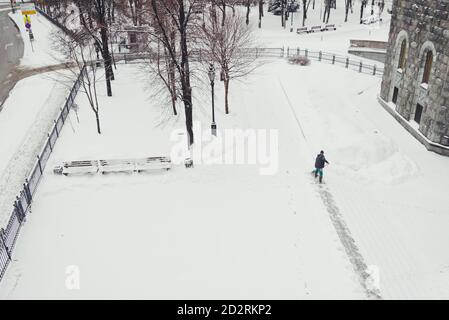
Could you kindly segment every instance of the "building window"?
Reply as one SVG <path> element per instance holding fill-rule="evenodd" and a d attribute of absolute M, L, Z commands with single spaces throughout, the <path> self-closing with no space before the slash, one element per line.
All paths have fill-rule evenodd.
<path fill-rule="evenodd" d="M 394 87 L 393 97 L 392 98 L 392 102 L 395 104 L 397 104 L 398 95 L 399 93 L 399 89 L 396 87 Z"/>
<path fill-rule="evenodd" d="M 407 53 L 407 42 L 405 38 L 402 42 L 401 47 L 400 54 L 399 58 L 398 69 L 404 70 L 405 68 L 406 59 Z"/>
<path fill-rule="evenodd" d="M 420 124 L 423 110 L 423 106 L 419 104 L 417 104 L 415 112 L 414 121 L 418 123 L 419 124 Z"/>
<path fill-rule="evenodd" d="M 431 72 L 433 61 L 433 52 L 429 50 L 426 55 L 425 58 L 425 63 L 423 76 L 422 83 L 428 84 L 430 79 Z"/>

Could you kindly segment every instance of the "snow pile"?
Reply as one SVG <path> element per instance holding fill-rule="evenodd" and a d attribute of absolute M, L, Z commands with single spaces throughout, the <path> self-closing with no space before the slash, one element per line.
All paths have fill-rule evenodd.
<path fill-rule="evenodd" d="M 348 175 L 353 179 L 367 184 L 376 181 L 389 184 L 399 183 L 416 175 L 419 171 L 417 165 L 409 158 L 401 153 L 397 146 L 388 138 L 377 132 L 366 135 L 353 135 L 348 137 L 346 141 L 342 142 L 340 146 L 332 148 L 333 157 L 337 159 L 338 168 L 342 174 Z"/>

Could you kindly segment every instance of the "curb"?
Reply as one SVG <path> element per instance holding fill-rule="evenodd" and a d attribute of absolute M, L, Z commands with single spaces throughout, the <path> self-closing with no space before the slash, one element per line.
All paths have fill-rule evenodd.
<path fill-rule="evenodd" d="M 409 124 L 407 120 L 390 107 L 387 102 L 378 95 L 377 99 L 380 104 L 389 114 L 393 116 L 395 120 L 401 124 L 410 134 L 422 144 L 423 144 L 428 151 L 434 152 L 440 155 L 447 156 L 449 157 L 449 147 L 431 141 L 426 138 L 422 133 L 418 131 Z"/>
<path fill-rule="evenodd" d="M 8 14 L 8 18 L 12 21 L 15 27 L 19 33 L 20 35 L 21 33 L 21 32 L 20 28 L 14 19 Z"/>

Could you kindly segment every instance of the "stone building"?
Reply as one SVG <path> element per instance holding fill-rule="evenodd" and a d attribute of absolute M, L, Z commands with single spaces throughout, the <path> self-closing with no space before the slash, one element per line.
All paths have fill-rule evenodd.
<path fill-rule="evenodd" d="M 431 150 L 449 155 L 449 138 L 449 0 L 393 0 L 393 8 L 385 68 L 380 97 L 380 101 L 385 107 L 397 111 L 392 113 L 403 125 Z"/>

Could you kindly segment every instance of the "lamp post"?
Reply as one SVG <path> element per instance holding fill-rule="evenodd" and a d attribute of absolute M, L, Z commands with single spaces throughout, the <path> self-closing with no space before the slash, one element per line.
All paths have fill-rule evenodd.
<path fill-rule="evenodd" d="M 215 69 L 213 64 L 211 62 L 209 69 L 208 74 L 210 81 L 211 86 L 212 102 L 212 120 L 211 129 L 212 135 L 216 136 L 217 134 L 217 129 L 215 121 L 214 99 L 214 89 L 215 73 Z"/>
<path fill-rule="evenodd" d="M 293 8 L 293 0 L 290 5 L 291 6 L 290 8 L 292 9 L 291 14 L 291 23 L 290 32 L 293 32 L 293 26 L 294 12 L 292 6 Z"/>

